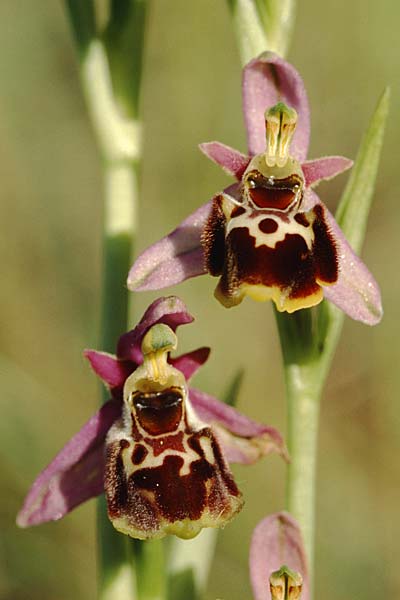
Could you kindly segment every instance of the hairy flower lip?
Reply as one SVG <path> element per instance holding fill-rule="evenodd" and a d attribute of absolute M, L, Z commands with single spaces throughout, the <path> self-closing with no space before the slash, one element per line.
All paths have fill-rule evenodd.
<path fill-rule="evenodd" d="M 265 108 L 273 105 L 279 100 L 294 108 L 298 114 L 298 126 L 294 134 L 291 146 L 291 153 L 301 164 L 305 179 L 308 206 L 322 206 L 327 215 L 327 221 L 339 250 L 339 277 L 336 283 L 322 288 L 325 297 L 352 318 L 373 326 L 379 322 L 383 314 L 379 289 L 376 281 L 358 256 L 354 253 L 333 217 L 312 190 L 319 181 L 329 179 L 350 168 L 352 160 L 339 156 L 329 156 L 306 161 L 310 128 L 310 117 L 307 96 L 301 77 L 294 67 L 278 56 L 270 52 L 266 52 L 248 63 L 243 70 L 243 106 L 248 145 L 248 156 L 220 142 L 213 141 L 200 144 L 200 150 L 227 173 L 239 181 L 245 170 L 251 157 L 265 150 L 265 125 L 264 116 Z M 187 218 L 171 233 L 145 250 L 130 269 L 127 285 L 131 291 L 157 290 L 177 284 L 186 279 L 206 273 L 204 253 L 201 243 L 202 233 L 211 211 L 211 201 L 199 208 Z M 234 195 L 238 193 L 238 182 L 224 191 Z"/>
<path fill-rule="evenodd" d="M 143 336 L 154 323 L 164 323 L 173 329 L 193 321 L 184 304 L 178 297 L 160 298 L 152 303 L 135 329 L 121 336 L 118 347 L 121 357 L 94 350 L 86 350 L 85 354 L 94 370 L 108 387 L 112 399 L 105 403 L 67 443 L 48 466 L 38 475 L 26 497 L 22 508 L 17 517 L 17 523 L 21 528 L 60 519 L 81 503 L 101 493 L 104 489 L 103 479 L 104 467 L 104 445 L 106 436 L 111 426 L 121 417 L 122 391 L 126 378 L 143 362 L 140 347 Z M 190 387 L 189 392 L 194 409 L 202 420 L 224 428 L 227 433 L 221 443 L 226 459 L 247 465 L 270 452 L 277 452 L 285 457 L 286 449 L 281 435 L 271 427 L 257 423 L 205 393 Z M 171 359 L 170 364 L 181 371 L 187 381 L 209 357 L 210 349 L 204 347 Z"/>

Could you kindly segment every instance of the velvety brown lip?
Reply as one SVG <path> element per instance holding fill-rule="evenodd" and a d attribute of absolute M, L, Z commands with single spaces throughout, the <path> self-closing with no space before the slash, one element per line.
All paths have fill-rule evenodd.
<path fill-rule="evenodd" d="M 225 262 L 220 285 L 222 293 L 228 297 L 235 293 L 239 285 L 243 283 L 250 285 L 260 285 L 270 288 L 278 288 L 290 299 L 306 298 L 316 293 L 319 289 L 321 283 L 332 284 L 336 282 L 338 277 L 338 261 L 335 243 L 325 221 L 323 208 L 318 206 L 313 209 L 314 215 L 313 225 L 314 241 L 310 250 L 303 236 L 297 233 L 289 233 L 272 248 L 265 244 L 258 245 L 247 227 L 238 227 L 231 230 L 226 240 Z M 264 228 L 272 227 L 271 219 L 266 218 Z M 303 224 L 309 221 L 304 219 Z"/>

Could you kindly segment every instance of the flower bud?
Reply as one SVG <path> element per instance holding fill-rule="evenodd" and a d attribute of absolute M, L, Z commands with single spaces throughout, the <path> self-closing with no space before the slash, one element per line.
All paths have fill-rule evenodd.
<path fill-rule="evenodd" d="M 301 595 L 303 580 L 302 576 L 300 573 L 290 570 L 287 566 L 283 565 L 278 571 L 273 572 L 270 576 L 270 582 L 271 600 L 296 600 L 300 599 Z"/>

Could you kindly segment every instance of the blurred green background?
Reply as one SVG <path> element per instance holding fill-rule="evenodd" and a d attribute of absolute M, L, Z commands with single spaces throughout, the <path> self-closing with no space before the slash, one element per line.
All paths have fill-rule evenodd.
<path fill-rule="evenodd" d="M 98 406 L 99 385 L 81 354 L 84 347 L 97 347 L 101 261 L 102 168 L 80 89 L 76 57 L 62 1 L 18 2 L 3 0 L 0 4 L 0 51 L 1 289 L 1 377 L 2 417 L 0 421 L 1 501 L 0 600 L 76 600 L 96 598 L 94 502 L 87 503 L 60 522 L 20 531 L 14 524 L 15 516 L 34 477 Z M 347 320 L 323 400 L 319 449 L 316 597 L 326 600 L 400 598 L 399 541 L 399 382 L 399 218 L 397 177 L 399 173 L 399 3 L 395 0 L 338 0 L 334 2 L 301 1 L 289 57 L 305 78 L 312 110 L 311 158 L 332 153 L 354 157 L 362 134 L 385 84 L 392 85 L 391 115 L 363 257 L 381 284 L 385 311 L 383 323 L 374 329 Z M 239 59 L 225 1 L 154 0 L 151 4 L 145 62 L 143 101 L 145 137 L 138 251 L 173 228 L 182 218 L 228 183 L 228 178 L 196 150 L 198 142 L 216 139 L 246 150 L 241 110 Z M 180 350 L 208 344 L 214 349 L 209 363 L 196 378 L 195 385 L 215 395 L 222 394 L 238 367 L 245 367 L 246 374 L 238 408 L 285 431 L 285 407 L 280 353 L 271 305 L 248 302 L 226 312 L 211 296 L 216 280 L 204 277 L 165 291 L 181 295 L 198 321 L 180 331 Z M 251 530 L 262 517 L 283 507 L 285 466 L 276 456 L 250 468 L 234 469 L 247 502 L 240 516 L 220 535 L 206 600 L 250 600 L 247 555 Z M 325 202 L 333 209 L 347 178 L 342 176 L 318 189 Z M 157 295 L 148 293 L 134 296 L 135 321 Z"/>

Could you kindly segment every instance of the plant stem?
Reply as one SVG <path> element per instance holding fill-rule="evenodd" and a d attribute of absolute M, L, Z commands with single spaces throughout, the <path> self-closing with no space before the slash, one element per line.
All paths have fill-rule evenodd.
<path fill-rule="evenodd" d="M 306 309 L 290 315 L 275 311 L 280 338 L 283 358 L 286 391 L 288 424 L 287 431 L 287 443 L 291 461 L 288 467 L 286 483 L 286 508 L 297 520 L 301 529 L 308 562 L 310 587 L 312 587 L 313 571 L 314 537 L 315 489 L 320 395 L 328 366 L 326 353 L 321 353 L 316 332 L 320 323 L 318 319 L 319 314 L 314 310 Z"/>
<path fill-rule="evenodd" d="M 139 600 L 164 600 L 167 594 L 166 571 L 164 545 L 163 540 L 153 540 L 143 541 L 131 539 L 128 540 L 130 552 L 133 560 L 137 576 L 137 591 Z"/>
<path fill-rule="evenodd" d="M 286 497 L 287 510 L 292 514 L 299 523 L 302 531 L 304 544 L 308 559 L 310 580 L 312 582 L 313 569 L 314 541 L 315 488 L 318 432 L 320 390 L 319 385 L 315 385 L 314 367 L 292 364 L 285 366 L 285 377 L 287 397 L 288 424 L 287 435 L 287 441 L 291 461 L 288 467 Z"/>
<path fill-rule="evenodd" d="M 133 237 L 136 220 L 135 216 L 137 200 L 137 165 L 125 162 L 105 164 L 105 194 L 103 244 L 103 280 L 102 284 L 101 349 L 110 352 L 114 352 L 118 338 L 127 328 L 128 316 L 128 294 L 125 283 L 131 260 L 131 255 L 133 247 Z"/>

